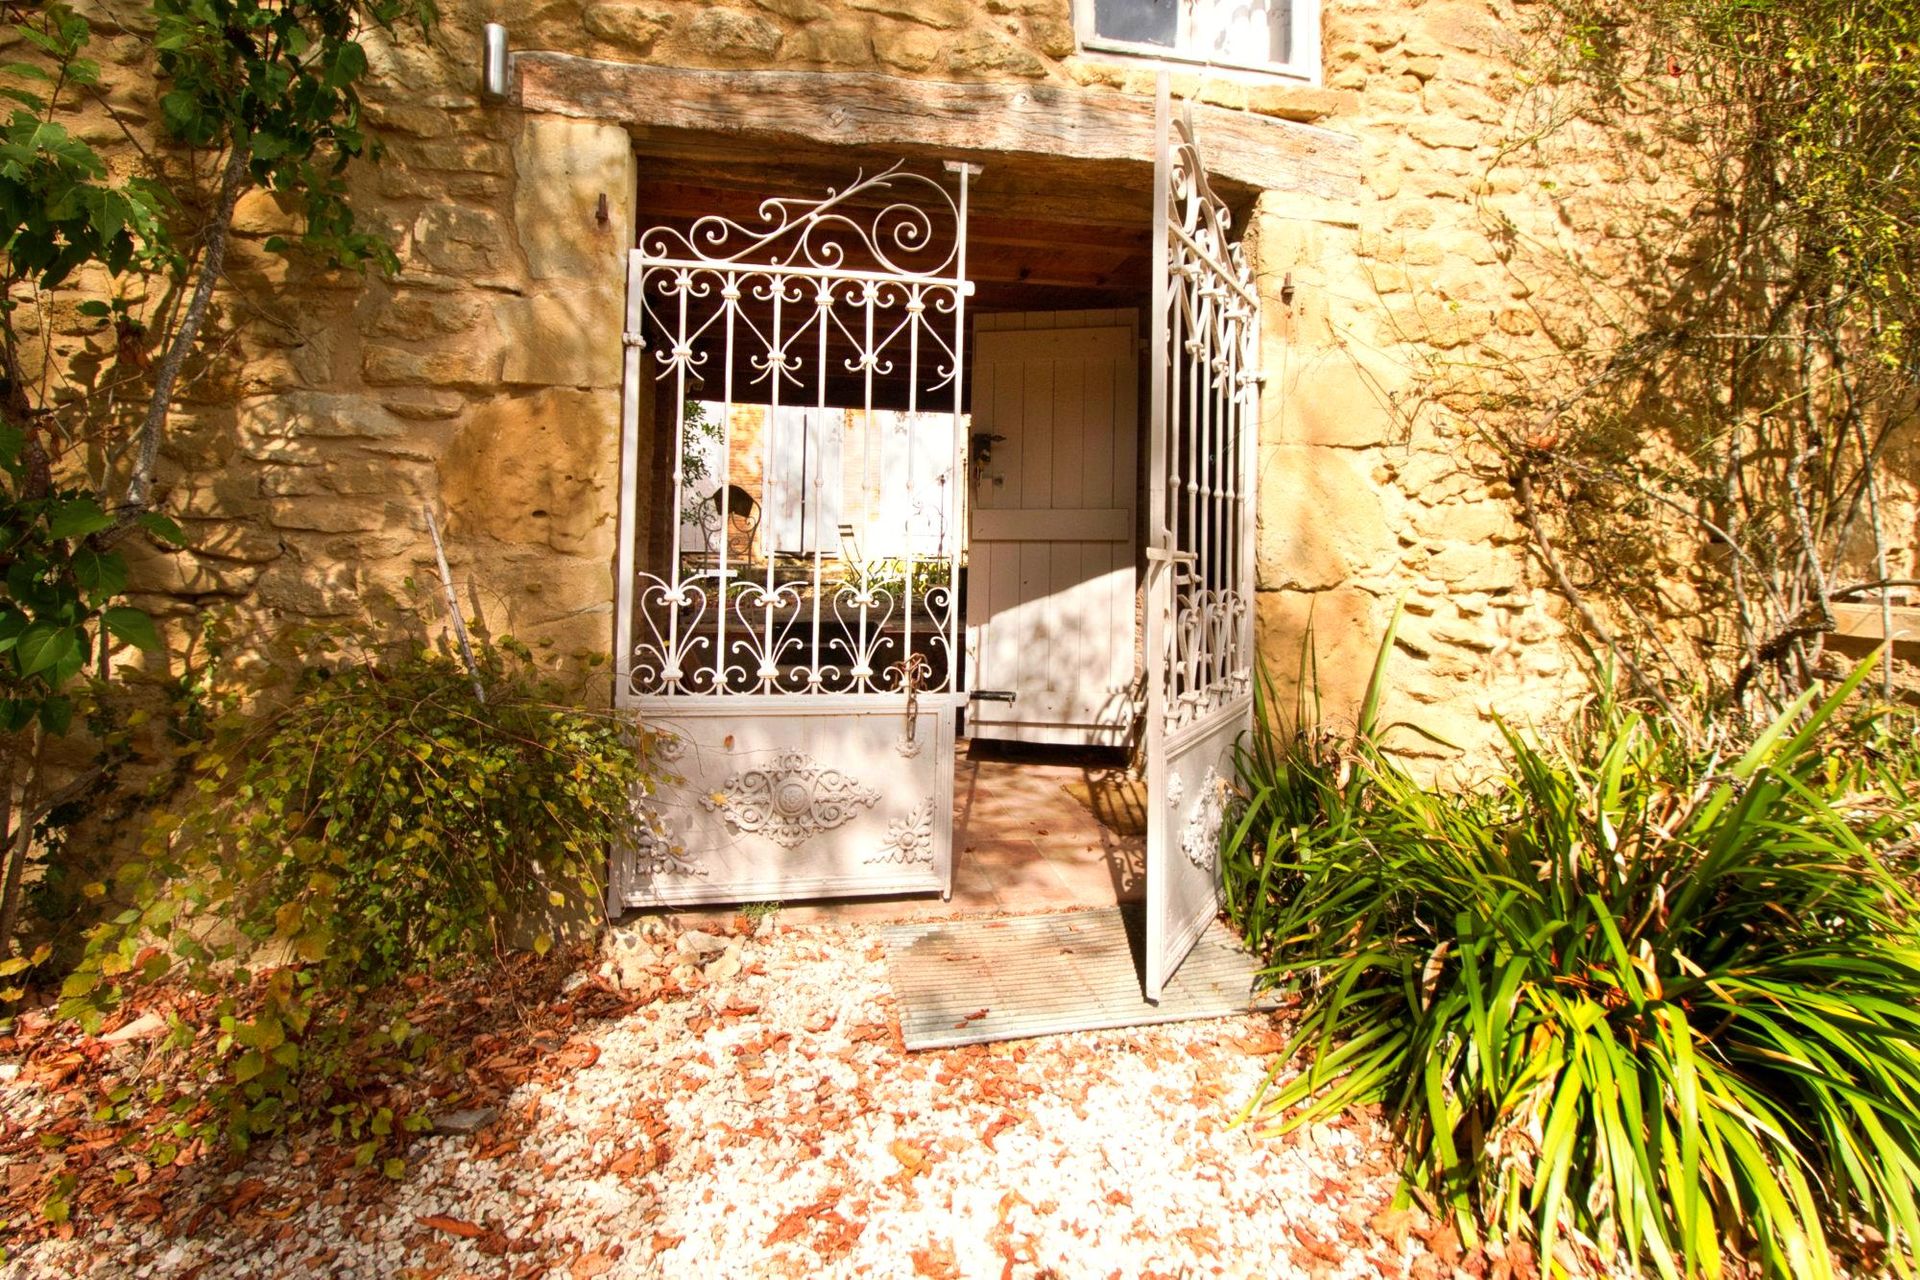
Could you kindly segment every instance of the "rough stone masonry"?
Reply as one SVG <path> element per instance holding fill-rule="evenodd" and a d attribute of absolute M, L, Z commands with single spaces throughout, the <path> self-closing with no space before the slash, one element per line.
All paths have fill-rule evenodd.
<path fill-rule="evenodd" d="M 487 622 L 566 664 L 612 648 L 623 251 L 633 242 L 634 146 L 618 124 L 540 116 L 479 100 L 481 24 L 506 21 L 516 48 L 697 68 L 860 70 L 928 80 L 1044 80 L 1087 94 L 1151 94 L 1152 69 L 1077 53 L 1068 0 L 731 0 L 717 5 L 686 0 L 447 0 L 431 42 L 375 43 L 369 114 L 389 147 L 383 164 L 355 174 L 359 205 L 396 245 L 404 267 L 392 280 L 311 274 L 265 252 L 261 242 L 292 219 L 265 193 L 243 203 L 212 363 L 189 384 L 162 466 L 172 508 L 185 518 L 192 550 L 142 553 L 135 584 L 184 646 L 195 611 L 226 604 L 262 637 L 291 623 L 347 618 L 433 574 L 421 507 L 442 504 L 455 571 Z M 1503 200 L 1533 218 L 1517 182 L 1489 191 L 1482 180 L 1516 81 L 1501 53 L 1512 9 L 1481 0 L 1327 0 L 1324 88 L 1259 77 L 1182 73 L 1175 92 L 1350 133 L 1363 143 L 1363 199 L 1342 207 L 1275 190 L 1260 197 L 1249 233 L 1265 307 L 1258 568 L 1260 632 L 1270 663 L 1288 673 L 1311 618 L 1324 690 L 1336 714 L 1356 697 L 1397 599 L 1407 612 L 1390 674 L 1405 717 L 1467 749 L 1490 740 L 1492 712 L 1523 721 L 1549 718 L 1580 690 L 1561 609 L 1526 561 L 1509 494 L 1476 467 L 1466 422 L 1445 411 L 1421 411 L 1421 373 L 1494 332 L 1524 339 L 1536 326 L 1481 226 L 1479 205 Z M 129 28 L 143 11 L 128 0 L 90 0 L 115 110 L 145 144 L 158 138 L 158 114 Z M 54 315 L 46 335 L 58 360 L 101 342 L 75 317 Z M 106 151 L 126 153 L 119 126 L 97 110 L 79 131 Z M 1564 175 L 1572 183 L 1609 181 L 1598 171 Z"/>

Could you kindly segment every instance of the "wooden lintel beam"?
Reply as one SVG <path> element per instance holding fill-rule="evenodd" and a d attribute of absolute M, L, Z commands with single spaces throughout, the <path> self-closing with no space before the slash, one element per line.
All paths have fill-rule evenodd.
<path fill-rule="evenodd" d="M 1154 138 L 1152 100 L 1109 90 L 1037 84 L 927 82 L 869 73 L 703 70 L 618 63 L 555 53 L 526 52 L 513 55 L 515 95 L 522 109 L 627 125 L 860 147 L 903 147 L 986 163 L 1008 156 L 1151 164 Z M 1345 203 L 1359 199 L 1358 140 L 1323 128 L 1195 103 L 1196 131 L 1211 175 L 1255 188 L 1294 191 Z"/>

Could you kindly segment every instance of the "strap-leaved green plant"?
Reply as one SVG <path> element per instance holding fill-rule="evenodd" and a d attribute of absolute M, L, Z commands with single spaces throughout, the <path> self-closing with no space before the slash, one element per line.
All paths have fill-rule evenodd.
<path fill-rule="evenodd" d="M 1544 1265 L 1622 1259 L 1666 1277 L 1726 1275 L 1735 1256 L 1796 1280 L 1883 1268 L 1912 1275 L 1920 1222 L 1920 966 L 1911 875 L 1920 814 L 1913 726 L 1847 709 L 1876 660 L 1869 659 L 1818 701 L 1810 691 L 1737 753 L 1602 699 L 1568 732 L 1543 744 L 1507 728 L 1505 777 L 1495 786 L 1455 793 L 1423 786 L 1382 750 L 1371 712 L 1351 739 L 1323 733 L 1316 721 L 1266 714 L 1240 760 L 1249 802 L 1225 849 L 1230 907 L 1265 957 L 1269 981 L 1297 984 L 1305 996 L 1297 1031 L 1246 1118 L 1285 1129 L 1364 1103 L 1382 1104 L 1404 1149 L 1404 1195 L 1456 1220 L 1467 1235 L 1532 1238 Z"/>

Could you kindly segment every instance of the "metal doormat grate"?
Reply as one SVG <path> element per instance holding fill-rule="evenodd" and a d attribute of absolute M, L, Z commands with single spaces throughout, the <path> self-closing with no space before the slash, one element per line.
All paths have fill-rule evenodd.
<path fill-rule="evenodd" d="M 1144 946 L 1144 918 L 1139 908 L 1106 908 L 1079 912 L 997 919 L 963 919 L 883 927 L 891 985 L 901 1005 L 901 1025 L 906 1049 L 921 1050 L 1055 1034 L 1229 1016 L 1276 1006 L 1275 993 L 1250 996 L 1256 963 L 1221 922 L 1212 923 L 1169 982 L 1157 1006 L 1143 999 L 1140 967 Z"/>

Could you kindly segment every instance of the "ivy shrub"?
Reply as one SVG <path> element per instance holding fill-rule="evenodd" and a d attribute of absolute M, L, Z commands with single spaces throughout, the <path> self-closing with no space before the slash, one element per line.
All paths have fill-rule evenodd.
<path fill-rule="evenodd" d="M 507 639 L 476 651 L 482 702 L 464 665 L 422 648 L 388 661 L 364 657 L 309 663 L 289 696 L 262 710 L 230 712 L 217 723 L 188 796 L 153 821 L 139 854 L 98 890 L 130 905 L 94 931 L 81 963 L 63 985 L 61 1011 L 92 1030 L 137 987 L 173 980 L 216 998 L 217 1036 L 174 1022 L 173 1046 L 203 1058 L 209 1129 L 242 1150 L 262 1135 L 324 1122 L 371 1159 L 382 1138 L 408 1119 L 363 1103 L 370 1078 L 406 1075 L 433 1052 L 405 1012 L 410 980 L 494 961 L 521 931 L 542 954 L 553 945 L 552 921 L 589 903 L 597 913 L 608 844 L 629 836 L 648 785 L 637 729 L 618 718 L 568 704 L 571 691 L 538 672 L 526 650 Z"/>
<path fill-rule="evenodd" d="M 1580 722 L 1542 744 L 1507 730 L 1504 776 L 1487 786 L 1452 792 L 1423 786 L 1380 748 L 1379 669 L 1352 739 L 1272 715 L 1272 697 L 1239 761 L 1246 806 L 1224 849 L 1229 908 L 1263 957 L 1268 981 L 1296 984 L 1304 996 L 1298 1029 L 1247 1114 L 1282 1130 L 1365 1103 L 1383 1106 L 1402 1146 L 1404 1195 L 1454 1219 L 1466 1237 L 1532 1238 L 1544 1273 L 1582 1269 L 1563 1249 L 1668 1277 L 1758 1273 L 1797 1280 L 1835 1275 L 1837 1254 L 1855 1271 L 1912 1274 L 1920 1238 L 1920 943 L 1910 854 L 1920 837 L 1912 717 L 1850 710 L 1871 658 L 1816 705 L 1811 690 L 1749 741 L 1729 742 L 1702 725 L 1689 732 L 1600 699 Z"/>

